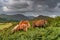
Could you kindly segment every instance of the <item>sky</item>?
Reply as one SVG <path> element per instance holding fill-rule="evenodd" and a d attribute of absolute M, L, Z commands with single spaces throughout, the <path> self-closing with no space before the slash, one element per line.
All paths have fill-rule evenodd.
<path fill-rule="evenodd" d="M 34 1 L 28 0 L 0 0 L 0 14 L 3 14 L 1 13 L 6 14 L 22 14 L 28 16 L 36 16 L 41 15 L 54 16 L 52 17 L 56 16 L 60 16 L 60 10 L 59 6 L 60 8 L 60 4 L 59 0 L 55 1 L 57 0 L 52 0 L 54 1 L 50 0 L 52 1 L 47 0 L 43 1 L 45 0 L 41 1 L 43 0 L 32 0 Z"/>

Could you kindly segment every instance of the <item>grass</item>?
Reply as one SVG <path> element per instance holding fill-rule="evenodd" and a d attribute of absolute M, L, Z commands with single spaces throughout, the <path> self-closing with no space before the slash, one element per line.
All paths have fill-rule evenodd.
<path fill-rule="evenodd" d="M 18 31 L 14 33 L 11 32 L 11 30 L 18 22 L 5 23 L 0 23 L 0 29 L 7 28 L 9 29 L 3 30 L 0 32 L 0 40 L 60 40 L 60 19 L 58 17 L 59 20 L 58 21 L 54 20 L 48 21 L 50 22 L 47 27 L 46 25 L 45 28 L 37 28 L 39 27 L 35 28 L 32 28 L 32 25 L 31 28 L 28 29 L 27 32 L 21 31 L 23 30 L 19 31 Z M 30 22 L 31 24 L 33 23 L 31 22 Z"/>
<path fill-rule="evenodd" d="M 12 30 L 7 29 L 9 30 L 3 31 L 4 32 L 0 33 L 0 36 L 1 40 L 60 40 L 60 27 L 48 27 L 46 28 L 31 28 L 27 30 L 29 31 L 26 32 L 22 31 L 18 31 L 13 34 L 11 34 L 10 30 L 11 31 Z"/>
<path fill-rule="evenodd" d="M 13 25 L 11 24 L 13 23 L 0 23 L 0 30 L 5 29 L 3 28 L 8 28 Z"/>

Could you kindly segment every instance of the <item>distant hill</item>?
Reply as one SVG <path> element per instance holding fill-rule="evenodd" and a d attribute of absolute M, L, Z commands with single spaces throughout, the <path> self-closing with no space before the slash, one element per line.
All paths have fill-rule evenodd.
<path fill-rule="evenodd" d="M 30 19 L 36 18 L 33 16 L 26 16 Z"/>
<path fill-rule="evenodd" d="M 36 17 L 32 20 L 44 19 L 44 20 L 48 20 L 53 19 L 52 17 L 41 15 L 40 15 Z"/>
<path fill-rule="evenodd" d="M 5 22 L 8 21 L 4 18 L 0 18 L 0 22 Z"/>
<path fill-rule="evenodd" d="M 8 20 L 14 20 L 18 21 L 23 20 L 29 20 L 35 18 L 32 16 L 25 16 L 21 14 L 10 15 L 2 14 L 1 13 L 0 18 L 2 18 Z"/>
<path fill-rule="evenodd" d="M 15 21 L 26 20 L 35 20 L 42 19 L 49 20 L 54 18 L 48 16 L 40 15 L 36 17 L 32 16 L 27 16 L 20 14 L 11 15 L 1 14 L 0 17 L 1 19 L 8 20 L 13 21 L 11 20 Z"/>

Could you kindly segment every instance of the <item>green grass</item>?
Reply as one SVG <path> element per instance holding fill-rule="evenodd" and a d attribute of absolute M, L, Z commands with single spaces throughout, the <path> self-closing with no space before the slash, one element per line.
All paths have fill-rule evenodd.
<path fill-rule="evenodd" d="M 11 24 L 13 23 L 0 23 L 0 30 L 5 29 L 3 28 L 8 28 L 13 25 Z"/>
<path fill-rule="evenodd" d="M 12 34 L 10 29 L 7 30 L 0 33 L 0 39 L 3 40 L 59 40 L 60 38 L 60 27 L 49 27 L 45 28 L 32 28 L 28 29 L 28 31 L 26 32 L 22 31 L 18 31 Z"/>
<path fill-rule="evenodd" d="M 18 22 L 5 23 L 0 23 L 0 28 L 4 30 L 1 31 L 0 34 L 0 40 L 60 40 L 60 18 L 56 19 L 53 20 L 52 18 L 51 21 L 49 18 L 49 23 L 46 27 L 45 25 L 45 29 L 44 27 L 42 28 L 37 28 L 39 27 L 35 28 L 32 28 L 32 25 L 31 28 L 28 29 L 27 32 L 25 32 L 21 30 L 14 33 L 11 32 L 11 31 L 16 24 L 18 24 Z M 8 27 L 8 29 L 3 29 L 4 28 L 5 28 Z M 32 24 L 31 20 L 30 23 Z M 12 26 L 11 27 L 11 25 L 12 25 Z"/>

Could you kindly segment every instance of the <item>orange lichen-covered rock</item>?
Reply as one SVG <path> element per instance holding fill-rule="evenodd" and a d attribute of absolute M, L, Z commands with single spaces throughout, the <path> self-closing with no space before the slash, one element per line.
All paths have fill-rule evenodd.
<path fill-rule="evenodd" d="M 20 30 L 18 29 L 19 25 L 18 24 L 12 29 L 12 33 L 13 32 Z"/>
<path fill-rule="evenodd" d="M 27 31 L 27 30 L 30 26 L 30 24 L 28 20 L 23 20 L 25 21 L 21 21 L 19 24 L 20 29 L 25 30 L 23 31 Z"/>
<path fill-rule="evenodd" d="M 15 31 L 22 30 L 27 31 L 27 30 L 30 26 L 30 24 L 28 20 L 23 20 L 21 21 L 20 21 L 18 25 L 17 25 L 12 29 L 13 33 Z"/>
<path fill-rule="evenodd" d="M 45 20 L 36 20 L 32 22 L 32 26 L 35 27 L 41 27 L 45 26 L 46 23 L 47 25 L 47 21 Z"/>

